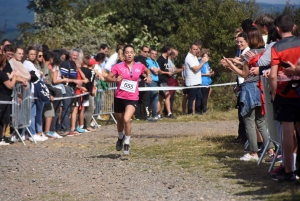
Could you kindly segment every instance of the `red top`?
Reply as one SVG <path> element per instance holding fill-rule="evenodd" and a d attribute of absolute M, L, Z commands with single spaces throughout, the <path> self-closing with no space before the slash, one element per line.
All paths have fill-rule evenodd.
<path fill-rule="evenodd" d="M 297 66 L 298 60 L 300 57 L 300 38 L 298 38 L 294 36 L 289 36 L 291 37 L 282 38 L 279 42 L 275 43 L 273 47 L 272 48 L 272 53 L 271 66 L 278 65 L 278 72 L 283 70 L 284 68 L 279 64 L 283 61 L 287 62 L 288 61 Z M 287 86 L 288 81 L 278 81 L 276 93 L 280 95 L 281 96 L 288 98 L 298 98 L 298 96 L 295 92 L 294 90 L 289 90 L 289 92 L 285 95 L 281 94 L 282 90 Z"/>

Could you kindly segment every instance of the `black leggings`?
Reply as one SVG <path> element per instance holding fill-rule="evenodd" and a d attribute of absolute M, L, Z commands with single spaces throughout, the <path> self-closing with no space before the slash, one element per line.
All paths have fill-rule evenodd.
<path fill-rule="evenodd" d="M 202 89 L 201 87 L 202 97 L 200 107 L 200 112 L 203 113 L 207 111 L 207 107 L 208 97 L 210 91 L 210 87 L 203 87 Z"/>

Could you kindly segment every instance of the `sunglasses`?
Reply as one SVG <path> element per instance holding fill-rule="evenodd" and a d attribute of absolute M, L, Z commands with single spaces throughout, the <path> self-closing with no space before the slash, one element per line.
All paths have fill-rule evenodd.
<path fill-rule="evenodd" d="M 39 58 L 43 57 L 43 55 L 38 55 Z"/>

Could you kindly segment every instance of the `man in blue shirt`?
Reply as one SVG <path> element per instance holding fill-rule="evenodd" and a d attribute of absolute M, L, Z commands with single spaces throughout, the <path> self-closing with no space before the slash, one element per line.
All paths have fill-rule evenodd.
<path fill-rule="evenodd" d="M 160 71 L 160 69 L 159 65 L 156 60 L 157 56 L 157 50 L 153 49 L 151 49 L 150 52 L 150 59 L 149 57 L 146 61 L 151 72 L 152 80 L 152 81 L 149 85 L 148 83 L 148 87 L 157 87 L 158 85 L 159 78 L 158 75 Z M 152 113 L 155 120 L 156 120 L 160 119 L 158 117 L 157 110 L 158 96 L 157 91 L 151 91 L 151 99 Z"/>

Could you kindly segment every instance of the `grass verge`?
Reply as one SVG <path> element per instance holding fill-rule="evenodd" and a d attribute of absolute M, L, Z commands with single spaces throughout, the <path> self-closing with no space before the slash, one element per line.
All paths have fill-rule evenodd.
<path fill-rule="evenodd" d="M 298 186 L 293 183 L 280 183 L 271 180 L 267 171 L 270 165 L 263 162 L 260 166 L 256 166 L 256 162 L 243 162 L 238 159 L 244 154 L 243 149 L 241 144 L 233 144 L 230 142 L 235 136 L 224 135 L 212 136 L 207 135 L 202 137 L 191 136 L 187 137 L 179 137 L 168 139 L 162 139 L 157 143 L 152 143 L 148 145 L 142 145 L 137 142 L 132 146 L 132 158 L 137 160 L 146 159 L 154 165 L 160 166 L 164 169 L 183 170 L 193 174 L 200 173 L 204 178 L 211 179 L 215 179 L 216 183 L 216 187 L 225 189 L 234 195 L 250 197 L 251 199 L 276 200 L 299 200 L 300 191 Z"/>

